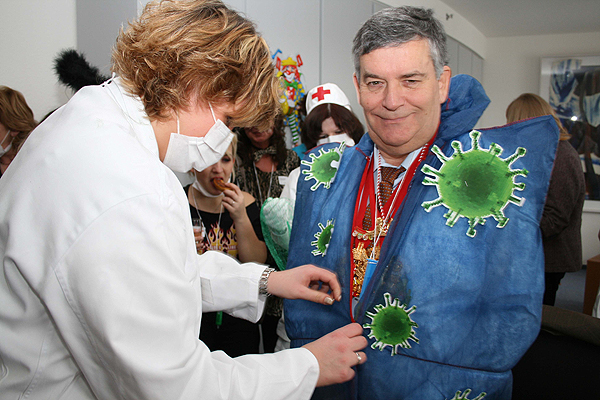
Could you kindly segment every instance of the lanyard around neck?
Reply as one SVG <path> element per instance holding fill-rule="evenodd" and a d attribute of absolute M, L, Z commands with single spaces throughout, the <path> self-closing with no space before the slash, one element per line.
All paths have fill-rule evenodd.
<path fill-rule="evenodd" d="M 258 193 L 259 191 L 259 198 L 261 205 L 263 204 L 266 199 L 270 196 L 270 193 L 272 185 L 272 181 L 274 170 L 274 164 L 271 165 L 271 169 L 269 182 L 269 186 L 266 198 L 264 200 L 263 198 L 257 171 L 257 169 L 254 161 L 253 163 L 253 167 L 257 185 Z"/>

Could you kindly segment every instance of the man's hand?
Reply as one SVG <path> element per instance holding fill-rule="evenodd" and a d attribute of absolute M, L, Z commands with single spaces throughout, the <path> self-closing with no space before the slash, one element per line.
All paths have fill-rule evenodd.
<path fill-rule="evenodd" d="M 274 272 L 270 274 L 267 284 L 267 288 L 268 292 L 279 297 L 290 299 L 302 299 L 329 305 L 333 304 L 334 300 L 341 301 L 341 288 L 336 276 L 333 272 L 309 264 L 301 266 L 288 270 Z"/>
<path fill-rule="evenodd" d="M 334 331 L 313 342 L 307 344 L 303 347 L 311 351 L 318 361 L 320 370 L 319 378 L 317 382 L 317 386 L 323 386 L 345 382 L 353 378 L 355 374 L 353 367 L 366 361 L 366 357 L 365 353 L 360 351 L 366 347 L 367 343 L 367 339 L 362 335 L 363 331 L 362 327 L 356 323 L 352 323 Z"/>

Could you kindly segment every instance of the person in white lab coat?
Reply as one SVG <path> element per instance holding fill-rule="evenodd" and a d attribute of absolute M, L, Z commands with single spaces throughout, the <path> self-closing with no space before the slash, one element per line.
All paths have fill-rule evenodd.
<path fill-rule="evenodd" d="M 202 311 L 221 311 L 256 322 L 260 318 L 267 294 L 316 301 L 325 307 L 341 297 L 340 285 L 332 273 L 310 265 L 277 273 L 258 264 L 242 264 L 219 252 L 196 253 L 188 203 L 182 187 L 172 170 L 201 170 L 222 156 L 232 138 L 229 126 L 269 126 L 277 110 L 276 79 L 267 46 L 248 21 L 215 0 L 150 2 L 141 17 L 119 36 L 113 55 L 114 78 L 100 86 L 84 87 L 34 131 L 0 180 L 0 261 L 0 398 L 59 399 L 308 399 L 316 386 L 351 380 L 354 374 L 352 367 L 367 360 L 362 350 L 366 344 L 360 325 L 350 324 L 302 348 L 265 355 L 247 355 L 233 359 L 221 352 L 211 352 L 198 338 Z"/>

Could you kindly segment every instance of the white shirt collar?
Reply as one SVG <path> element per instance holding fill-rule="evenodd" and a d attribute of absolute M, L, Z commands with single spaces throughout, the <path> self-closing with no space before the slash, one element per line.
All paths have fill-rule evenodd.
<path fill-rule="evenodd" d="M 397 168 L 404 167 L 406 172 L 400 173 L 394 182 L 394 189 L 398 184 L 402 178 L 413 162 L 417 157 L 422 148 L 421 147 L 408 154 L 400 166 L 395 166 L 388 163 L 381 156 L 381 167 L 388 167 Z M 377 181 L 377 171 L 379 164 L 379 151 L 376 145 L 374 145 L 374 150 L 373 154 L 374 162 L 374 177 L 376 183 Z"/>

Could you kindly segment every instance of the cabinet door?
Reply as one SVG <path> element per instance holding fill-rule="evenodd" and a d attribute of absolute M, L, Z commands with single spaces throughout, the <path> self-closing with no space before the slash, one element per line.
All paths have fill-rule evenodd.
<path fill-rule="evenodd" d="M 472 59 L 473 53 L 470 49 L 463 45 L 459 43 L 458 52 L 458 69 L 459 73 L 464 74 L 472 75 Z"/>
<path fill-rule="evenodd" d="M 458 60 L 458 56 L 459 42 L 449 36 L 447 39 L 447 49 L 449 60 L 448 64 L 452 72 L 452 76 L 459 74 Z"/>
<path fill-rule="evenodd" d="M 483 80 L 483 58 L 474 53 L 473 52 L 472 63 L 472 76 L 477 79 L 481 84 Z"/>

